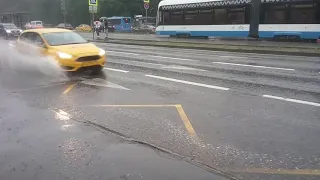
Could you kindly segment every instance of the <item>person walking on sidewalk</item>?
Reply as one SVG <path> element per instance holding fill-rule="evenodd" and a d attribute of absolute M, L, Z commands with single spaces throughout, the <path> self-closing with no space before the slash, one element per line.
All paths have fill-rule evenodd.
<path fill-rule="evenodd" d="M 94 26 L 97 36 L 97 38 L 100 38 L 99 34 L 100 36 L 100 32 L 101 22 L 98 20 L 94 22 Z"/>
<path fill-rule="evenodd" d="M 108 22 L 106 18 L 104 21 L 105 32 L 106 36 L 105 39 L 108 39 Z"/>

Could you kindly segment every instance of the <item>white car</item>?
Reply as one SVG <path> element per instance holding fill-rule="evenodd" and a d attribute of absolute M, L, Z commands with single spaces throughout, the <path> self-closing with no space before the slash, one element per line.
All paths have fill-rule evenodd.
<path fill-rule="evenodd" d="M 42 21 L 31 21 L 31 22 L 26 24 L 25 27 L 27 29 L 32 29 L 43 28 L 43 24 Z"/>

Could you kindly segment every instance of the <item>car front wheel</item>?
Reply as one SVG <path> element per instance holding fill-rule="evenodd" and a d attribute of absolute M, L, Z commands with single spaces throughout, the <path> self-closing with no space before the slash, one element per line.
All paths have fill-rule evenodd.
<path fill-rule="evenodd" d="M 101 66 L 97 67 L 96 67 L 92 70 L 92 74 L 96 75 L 101 73 L 103 69 L 103 67 Z"/>

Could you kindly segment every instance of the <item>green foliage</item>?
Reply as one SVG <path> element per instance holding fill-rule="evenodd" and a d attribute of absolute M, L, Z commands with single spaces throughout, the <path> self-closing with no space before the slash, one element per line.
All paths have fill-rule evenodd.
<path fill-rule="evenodd" d="M 0 7 L 0 10 L 10 9 L 10 12 L 26 11 L 31 13 L 31 20 L 41 20 L 47 24 L 52 24 L 56 25 L 63 22 L 63 14 L 61 10 L 61 0 L 11 0 L 19 3 L 6 4 L 6 7 Z M 143 0 L 99 0 L 98 14 L 94 15 L 97 18 L 104 16 L 108 17 L 113 16 L 127 16 L 132 17 L 139 14 L 141 15 L 145 15 L 145 10 L 143 7 Z M 67 18 L 67 22 L 75 26 L 84 23 L 89 24 L 92 18 L 92 17 L 89 13 L 88 0 L 66 0 Z M 148 16 L 156 16 L 158 3 L 162 0 L 150 0 L 150 8 L 148 11 Z"/>

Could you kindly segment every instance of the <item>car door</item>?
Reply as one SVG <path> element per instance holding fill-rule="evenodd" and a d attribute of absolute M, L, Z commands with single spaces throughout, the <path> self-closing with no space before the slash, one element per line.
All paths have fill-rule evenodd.
<path fill-rule="evenodd" d="M 39 33 L 33 32 L 29 35 L 30 37 L 31 43 L 34 45 L 40 54 L 40 55 L 45 56 L 47 55 L 47 48 L 45 44 L 43 39 L 42 38 Z"/>
<path fill-rule="evenodd" d="M 19 52 L 23 54 L 28 54 L 29 52 L 28 48 L 29 44 L 31 35 L 31 32 L 25 32 L 21 34 L 18 39 L 16 45 L 18 52 Z"/>
<path fill-rule="evenodd" d="M 33 55 L 37 53 L 39 53 L 39 55 L 46 55 L 47 53 L 47 49 L 45 44 L 42 38 L 38 33 L 34 32 L 25 32 L 21 34 L 18 40 L 17 47 L 19 52 L 25 54 Z"/>

